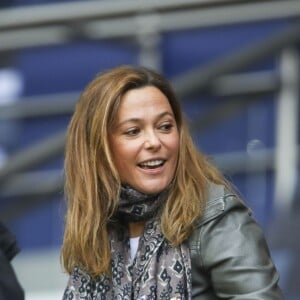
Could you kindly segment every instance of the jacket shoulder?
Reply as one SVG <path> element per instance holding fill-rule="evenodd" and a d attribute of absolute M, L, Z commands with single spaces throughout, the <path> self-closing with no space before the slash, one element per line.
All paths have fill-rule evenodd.
<path fill-rule="evenodd" d="M 248 209 L 250 214 L 250 209 L 246 205 L 234 192 L 229 190 L 223 185 L 218 185 L 210 182 L 207 192 L 207 199 L 205 207 L 201 217 L 198 220 L 196 224 L 196 228 L 222 215 L 227 211 L 231 209 L 236 206 L 239 206 Z"/>
<path fill-rule="evenodd" d="M 210 183 L 207 190 L 207 197 L 206 204 L 204 210 L 202 214 L 196 222 L 194 231 L 191 235 L 188 240 L 191 249 L 194 249 L 198 247 L 200 242 L 201 229 L 207 226 L 211 223 L 218 223 L 218 220 L 221 219 L 228 214 L 233 211 L 237 213 L 237 217 L 241 222 L 245 222 L 245 215 L 251 218 L 252 212 L 251 210 L 236 193 L 230 190 L 223 185 L 213 184 L 215 183 Z"/>
<path fill-rule="evenodd" d="M 196 228 L 193 232 L 188 241 L 191 255 L 193 294 L 196 297 L 201 295 L 208 290 L 213 290 L 213 294 L 219 299 L 266 299 L 279 300 L 283 300 L 282 295 L 278 284 L 279 276 L 272 261 L 266 241 L 262 230 L 251 215 L 251 211 L 244 203 L 236 193 L 227 190 L 224 186 L 211 184 L 208 190 L 208 197 L 206 207 L 204 212 L 199 220 Z"/>

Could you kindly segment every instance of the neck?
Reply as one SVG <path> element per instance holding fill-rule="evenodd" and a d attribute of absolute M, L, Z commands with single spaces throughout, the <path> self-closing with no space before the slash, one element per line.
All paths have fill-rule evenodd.
<path fill-rule="evenodd" d="M 129 232 L 130 238 L 139 237 L 142 235 L 144 229 L 145 223 L 144 221 L 139 221 L 141 222 L 130 222 L 128 226 L 129 226 Z"/>

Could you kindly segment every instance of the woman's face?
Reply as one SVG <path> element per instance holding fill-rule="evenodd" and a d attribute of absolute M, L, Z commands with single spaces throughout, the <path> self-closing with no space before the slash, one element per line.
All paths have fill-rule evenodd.
<path fill-rule="evenodd" d="M 127 184 L 144 193 L 148 194 L 152 194 L 160 192 L 166 188 L 173 179 L 177 164 L 179 148 L 179 134 L 174 115 L 171 107 L 165 95 L 158 88 L 151 86 L 130 90 L 123 95 L 117 115 L 116 122 L 109 135 L 109 141 L 114 161 L 122 183 Z"/>

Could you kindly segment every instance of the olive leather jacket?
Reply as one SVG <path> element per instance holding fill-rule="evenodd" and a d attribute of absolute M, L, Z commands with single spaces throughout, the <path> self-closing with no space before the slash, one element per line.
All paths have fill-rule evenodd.
<path fill-rule="evenodd" d="M 222 186 L 212 184 L 210 187 L 208 201 L 203 216 L 198 222 L 195 230 L 189 239 L 189 245 L 191 253 L 192 277 L 192 299 L 206 300 L 223 299 L 233 299 L 237 300 L 248 299 L 275 300 L 284 299 L 282 294 L 278 285 L 279 276 L 273 263 L 262 230 L 252 217 L 249 208 L 234 194 L 228 191 Z"/>

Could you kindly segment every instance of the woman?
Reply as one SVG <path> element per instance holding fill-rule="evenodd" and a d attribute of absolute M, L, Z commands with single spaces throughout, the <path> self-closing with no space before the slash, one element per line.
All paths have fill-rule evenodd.
<path fill-rule="evenodd" d="M 231 190 L 225 180 L 219 173 L 194 146 L 179 104 L 169 83 L 160 75 L 148 69 L 140 67 L 121 66 L 106 72 L 94 79 L 81 95 L 68 129 L 65 161 L 66 189 L 68 204 L 64 241 L 62 249 L 62 262 L 70 277 L 63 299 L 282 299 L 278 284 L 278 276 L 269 254 L 262 232 L 251 216 L 248 209 Z"/>

